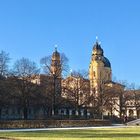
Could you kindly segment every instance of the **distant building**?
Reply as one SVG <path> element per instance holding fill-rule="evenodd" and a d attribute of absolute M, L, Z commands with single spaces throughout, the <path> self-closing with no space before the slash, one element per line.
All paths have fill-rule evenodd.
<path fill-rule="evenodd" d="M 123 113 L 126 114 L 127 117 L 134 118 L 140 118 L 140 90 L 126 90 L 123 95 L 123 101 L 122 99 L 123 105 Z"/>

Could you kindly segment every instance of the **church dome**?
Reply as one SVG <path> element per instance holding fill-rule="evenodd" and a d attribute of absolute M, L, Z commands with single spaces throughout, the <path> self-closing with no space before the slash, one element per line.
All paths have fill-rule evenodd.
<path fill-rule="evenodd" d="M 94 55 L 92 59 L 96 61 L 98 61 L 103 62 L 104 66 L 104 67 L 108 67 L 111 68 L 111 64 L 109 60 L 105 57 L 104 56 Z"/>
<path fill-rule="evenodd" d="M 105 57 L 103 57 L 103 62 L 105 67 L 107 67 L 111 68 L 111 64 L 109 60 Z"/>

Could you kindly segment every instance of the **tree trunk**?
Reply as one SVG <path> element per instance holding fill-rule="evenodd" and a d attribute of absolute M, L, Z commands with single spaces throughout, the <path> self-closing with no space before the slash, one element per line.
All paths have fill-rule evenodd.
<path fill-rule="evenodd" d="M 23 110 L 24 120 L 27 120 L 28 118 L 28 111 L 27 106 L 24 106 Z"/>
<path fill-rule="evenodd" d="M 0 121 L 1 119 L 2 109 L 0 107 Z"/>

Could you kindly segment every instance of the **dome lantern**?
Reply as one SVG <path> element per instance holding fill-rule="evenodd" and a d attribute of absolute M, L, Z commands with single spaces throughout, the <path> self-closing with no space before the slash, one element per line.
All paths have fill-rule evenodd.
<path fill-rule="evenodd" d="M 59 60 L 60 58 L 60 53 L 58 52 L 56 47 L 55 46 L 55 51 L 53 52 L 52 59 Z"/>
<path fill-rule="evenodd" d="M 102 55 L 103 57 L 103 52 L 104 54 L 102 47 L 101 49 L 101 45 L 98 43 L 97 39 L 95 45 L 94 43 L 92 54 L 95 55 Z"/>

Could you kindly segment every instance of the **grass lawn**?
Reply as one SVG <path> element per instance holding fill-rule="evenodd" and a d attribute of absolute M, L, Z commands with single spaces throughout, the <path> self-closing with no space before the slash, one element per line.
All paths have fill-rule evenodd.
<path fill-rule="evenodd" d="M 99 129 L 101 128 L 94 129 L 76 130 L 62 130 L 48 131 L 44 131 L 26 132 L 0 132 L 0 139 L 5 138 L 3 139 L 10 138 L 16 140 L 140 140 L 140 127 L 130 127 L 126 128 L 105 128 Z"/>

